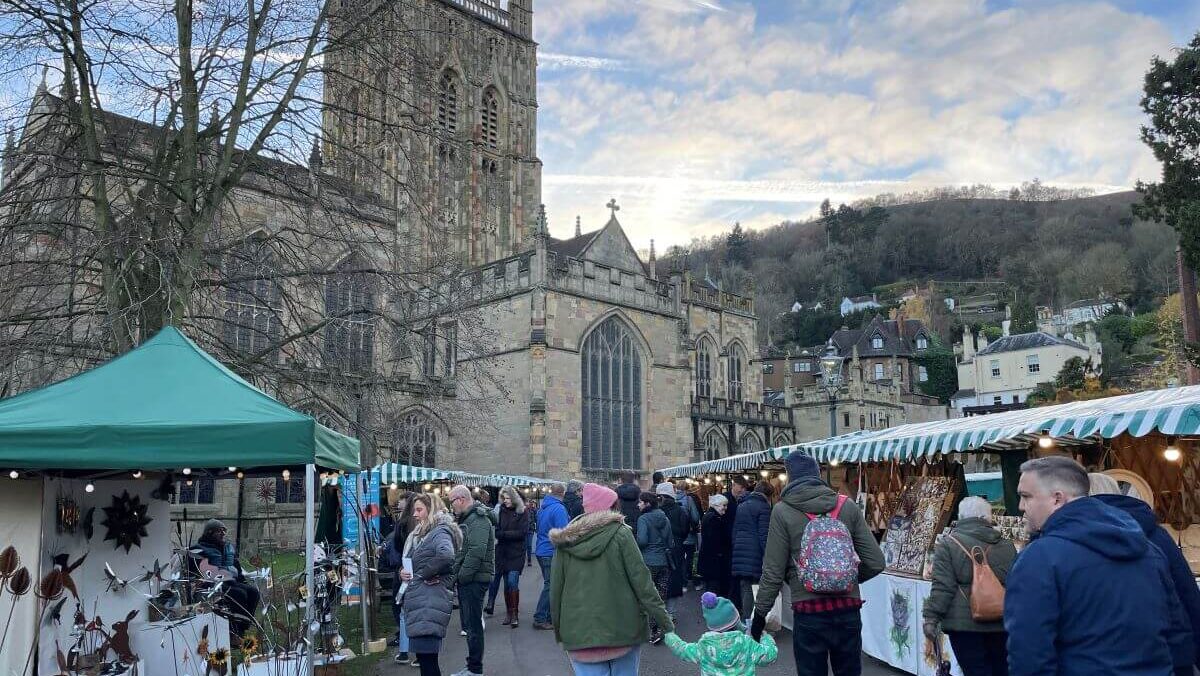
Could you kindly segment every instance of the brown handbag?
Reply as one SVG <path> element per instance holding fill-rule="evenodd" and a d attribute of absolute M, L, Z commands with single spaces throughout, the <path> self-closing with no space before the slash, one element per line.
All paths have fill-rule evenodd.
<path fill-rule="evenodd" d="M 977 622 L 995 622 L 1003 619 L 1005 589 L 996 576 L 987 559 L 989 548 L 985 549 L 979 546 L 974 546 L 969 550 L 954 536 L 946 536 L 952 541 L 967 555 L 973 566 L 973 575 L 969 603 L 972 619 Z M 960 586 L 960 593 L 965 594 Z"/>

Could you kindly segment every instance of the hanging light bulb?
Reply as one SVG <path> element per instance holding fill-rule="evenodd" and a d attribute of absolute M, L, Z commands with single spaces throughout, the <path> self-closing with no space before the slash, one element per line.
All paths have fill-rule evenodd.
<path fill-rule="evenodd" d="M 399 488 L 399 487 L 397 482 L 392 482 L 389 487 L 393 490 L 395 490 Z"/>
<path fill-rule="evenodd" d="M 190 475 L 192 471 L 191 468 L 186 467 L 182 469 L 182 474 L 186 475 Z"/>
<path fill-rule="evenodd" d="M 90 493 L 94 492 L 95 488 L 94 484 L 93 483 L 89 481 L 85 486 L 84 490 L 86 491 L 84 492 Z"/>
<path fill-rule="evenodd" d="M 840 460 L 836 457 L 830 460 L 830 465 L 833 466 L 837 467 L 836 466 L 840 465 Z"/>
<path fill-rule="evenodd" d="M 1170 462 L 1177 462 L 1182 458 L 1182 453 L 1176 442 L 1175 437 L 1168 437 L 1168 442 L 1167 446 L 1163 452 L 1163 457 Z"/>
<path fill-rule="evenodd" d="M 769 471 L 763 469 L 760 473 L 761 477 L 766 478 L 769 476 Z"/>
<path fill-rule="evenodd" d="M 235 472 L 237 471 L 237 467 L 235 466 L 229 466 L 228 469 L 229 472 Z"/>
<path fill-rule="evenodd" d="M 1038 444 L 1039 448 L 1046 449 L 1052 448 L 1054 445 L 1054 439 L 1047 433 L 1043 433 L 1038 439 Z"/>
<path fill-rule="evenodd" d="M 430 491 L 432 487 L 432 485 L 430 484 L 425 484 L 424 486 L 424 490 L 426 491 Z"/>
<path fill-rule="evenodd" d="M 291 476 L 291 473 L 289 469 L 284 469 L 282 472 L 282 477 L 285 481 L 290 480 Z"/>
<path fill-rule="evenodd" d="M 786 482 L 787 480 L 787 474 L 785 473 L 780 473 L 778 477 L 781 482 Z"/>
<path fill-rule="evenodd" d="M 189 487 L 193 486 L 194 482 L 193 480 L 189 479 L 185 482 L 185 485 Z"/>
<path fill-rule="evenodd" d="M 9 475 L 10 479 L 18 479 L 20 475 L 18 471 L 14 469 L 14 470 L 10 471 Z"/>
<path fill-rule="evenodd" d="M 139 470 L 134 470 L 136 471 L 132 472 L 132 477 L 135 479 L 139 479 L 143 478 L 144 474 L 143 471 Z"/>
<path fill-rule="evenodd" d="M 239 479 L 243 479 L 245 475 L 243 471 L 237 471 L 236 476 Z"/>

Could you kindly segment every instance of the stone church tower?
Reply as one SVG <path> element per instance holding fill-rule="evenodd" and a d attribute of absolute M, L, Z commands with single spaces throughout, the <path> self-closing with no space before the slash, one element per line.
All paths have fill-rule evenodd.
<path fill-rule="evenodd" d="M 331 49 L 325 87 L 324 129 L 326 170 L 367 190 L 381 194 L 399 210 L 401 241 L 428 255 L 450 252 L 459 264 L 476 267 L 527 249 L 541 199 L 541 163 L 537 156 L 537 46 L 532 39 L 532 0 L 392 0 L 387 9 L 344 2 L 330 25 L 334 42 L 352 26 L 372 25 L 371 35 Z"/>

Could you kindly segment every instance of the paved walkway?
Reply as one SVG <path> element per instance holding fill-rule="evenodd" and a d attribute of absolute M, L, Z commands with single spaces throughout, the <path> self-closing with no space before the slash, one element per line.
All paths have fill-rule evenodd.
<path fill-rule="evenodd" d="M 485 634 L 486 646 L 484 664 L 485 676 L 571 676 L 572 672 L 565 654 L 555 641 L 553 632 L 532 630 L 532 618 L 542 583 L 540 571 L 535 564 L 523 572 L 521 584 L 521 625 L 515 630 L 500 624 L 504 616 L 502 595 L 497 601 L 496 616 L 488 618 Z M 643 647 L 640 672 L 644 676 L 696 676 L 699 672 L 697 666 L 680 663 L 664 645 L 652 646 Z M 695 640 L 704 632 L 704 625 L 699 609 L 699 593 L 692 591 L 679 600 L 677 631 L 684 639 Z M 466 641 L 459 635 L 460 621 L 456 610 L 450 626 L 452 631 L 443 645 L 441 664 L 443 674 L 449 676 L 465 667 Z M 785 631 L 777 637 L 780 647 L 780 655 L 776 663 L 759 669 L 760 676 L 795 675 L 795 667 L 792 659 L 790 634 Z M 864 656 L 864 676 L 895 676 L 903 673 Z M 377 673 L 381 676 L 416 676 L 418 669 L 386 663 Z"/>

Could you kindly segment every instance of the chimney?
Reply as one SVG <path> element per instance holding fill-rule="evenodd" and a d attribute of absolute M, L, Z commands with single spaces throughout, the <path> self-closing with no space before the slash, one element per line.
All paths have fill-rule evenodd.
<path fill-rule="evenodd" d="M 973 359 L 975 352 L 975 342 L 973 333 L 969 325 L 963 325 L 963 347 L 962 354 L 964 363 L 965 362 Z"/>
<path fill-rule="evenodd" d="M 580 237 L 582 233 L 581 230 L 581 217 L 577 214 L 575 225 L 575 232 L 574 237 Z"/>
<path fill-rule="evenodd" d="M 656 260 L 654 239 L 650 239 L 649 262 L 649 277 L 656 279 Z"/>

